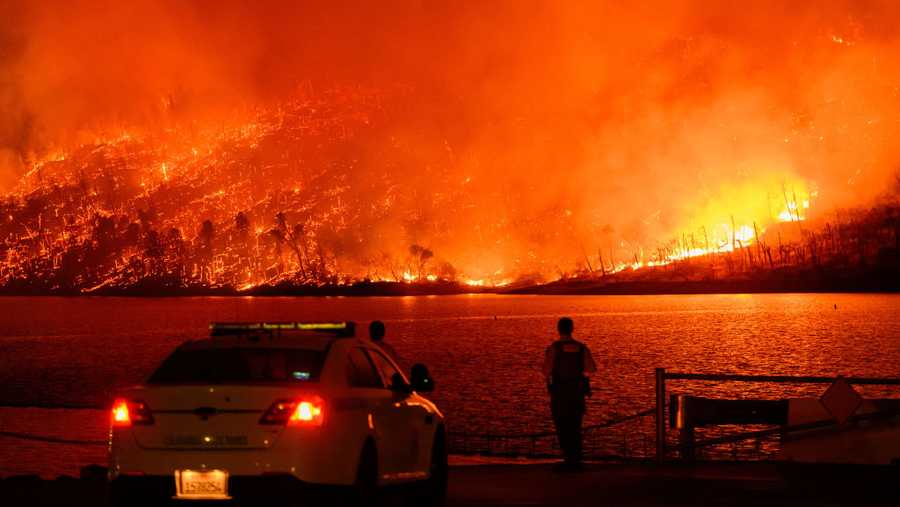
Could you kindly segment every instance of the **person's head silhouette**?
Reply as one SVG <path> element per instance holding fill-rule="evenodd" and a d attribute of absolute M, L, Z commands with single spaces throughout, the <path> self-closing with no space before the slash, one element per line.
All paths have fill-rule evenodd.
<path fill-rule="evenodd" d="M 557 327 L 560 337 L 571 337 L 574 329 L 574 324 L 571 318 L 567 317 L 564 317 L 559 319 Z"/>
<path fill-rule="evenodd" d="M 376 320 L 370 323 L 369 327 L 369 331 L 370 339 L 377 342 L 382 341 L 384 337 L 385 333 L 385 326 L 383 322 Z"/>

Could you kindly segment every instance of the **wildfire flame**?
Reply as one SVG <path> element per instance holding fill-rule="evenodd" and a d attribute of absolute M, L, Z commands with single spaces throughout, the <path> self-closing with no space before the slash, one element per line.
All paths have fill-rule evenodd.
<path fill-rule="evenodd" d="M 738 275 L 766 264 L 770 269 L 812 258 L 818 235 L 854 220 L 834 210 L 878 204 L 895 195 L 900 105 L 900 39 L 876 21 L 900 17 L 900 6 L 889 4 L 814 9 L 762 6 L 739 15 L 723 6 L 686 2 L 656 7 L 518 2 L 461 6 L 455 3 L 406 6 L 366 4 L 351 12 L 328 5 L 221 5 L 214 20 L 201 4 L 138 2 L 95 9 L 85 0 L 46 10 L 24 3 L 0 21 L 0 69 L 12 84 L 0 88 L 0 189 L 0 286 L 91 292 L 113 287 L 227 287 L 246 292 L 260 286 L 343 285 L 363 281 L 495 287 L 572 277 L 637 276 L 687 264 Z"/>

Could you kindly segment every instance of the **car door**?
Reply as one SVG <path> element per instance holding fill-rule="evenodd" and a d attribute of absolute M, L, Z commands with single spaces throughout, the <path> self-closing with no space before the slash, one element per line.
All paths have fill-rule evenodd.
<path fill-rule="evenodd" d="M 414 479 L 419 478 L 427 471 L 428 467 L 423 465 L 423 456 L 429 454 L 428 450 L 423 448 L 423 443 L 428 442 L 425 434 L 427 424 L 433 424 L 433 418 L 423 406 L 413 401 L 411 393 L 403 391 L 392 391 L 394 405 L 397 412 L 397 422 L 405 429 L 400 436 L 402 449 L 402 458 L 404 469 L 404 478 Z M 395 374 L 399 374 L 404 384 L 409 385 L 408 380 L 394 363 L 381 351 L 371 347 L 368 352 L 388 389 Z"/>
<path fill-rule="evenodd" d="M 348 353 L 348 382 L 354 393 L 354 397 L 363 401 L 370 416 L 371 426 L 374 433 L 379 461 L 379 472 L 384 480 L 397 480 L 409 468 L 406 459 L 405 442 L 407 438 L 401 407 L 397 404 L 393 394 L 384 383 L 380 373 L 363 347 L 352 347 Z"/>

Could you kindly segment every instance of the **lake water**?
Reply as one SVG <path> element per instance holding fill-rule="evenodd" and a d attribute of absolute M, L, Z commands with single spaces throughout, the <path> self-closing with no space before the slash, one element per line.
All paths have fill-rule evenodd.
<path fill-rule="evenodd" d="M 451 431 L 533 432 L 551 429 L 546 391 L 539 369 L 545 347 L 554 339 L 556 318 L 565 314 L 575 319 L 576 337 L 590 346 L 600 370 L 593 383 L 594 390 L 586 423 L 600 422 L 614 414 L 626 414 L 650 407 L 653 401 L 653 371 L 656 366 L 686 372 L 797 375 L 900 376 L 900 296 L 836 294 L 759 294 L 745 295 L 625 296 L 516 296 L 484 295 L 378 298 L 0 298 L 0 405 L 105 405 L 113 388 L 139 382 L 181 341 L 204 336 L 209 322 L 216 320 L 355 320 L 365 326 L 372 318 L 386 321 L 388 336 L 406 368 L 415 361 L 429 365 L 438 386 L 433 398 L 445 413 Z M 0 476 L 16 473 L 73 474 L 83 464 L 103 461 L 104 448 L 51 444 L 0 437 Z M 31 408 L 0 408 L 0 430 L 76 439 L 104 440 L 106 431 L 106 412 Z M 788 387 L 759 384 L 672 383 L 672 392 L 742 397 L 819 395 L 825 386 Z M 867 396 L 899 395 L 869 387 Z"/>

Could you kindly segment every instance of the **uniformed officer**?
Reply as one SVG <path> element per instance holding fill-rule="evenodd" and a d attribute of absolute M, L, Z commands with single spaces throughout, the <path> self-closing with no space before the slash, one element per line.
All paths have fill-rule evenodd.
<path fill-rule="evenodd" d="M 389 344 L 384 341 L 385 331 L 385 326 L 383 322 L 377 320 L 370 322 L 369 331 L 370 339 L 374 342 L 396 362 L 398 359 L 395 349 Z"/>
<path fill-rule="evenodd" d="M 559 444 L 564 456 L 564 467 L 569 468 L 576 468 L 580 465 L 582 449 L 582 422 L 585 411 L 585 397 L 590 395 L 590 385 L 586 375 L 596 372 L 596 365 L 588 347 L 573 338 L 574 323 L 569 317 L 563 317 L 558 322 L 559 340 L 555 341 L 546 349 L 544 362 L 542 370 L 547 379 L 550 393 L 552 417 L 555 425 Z"/>

